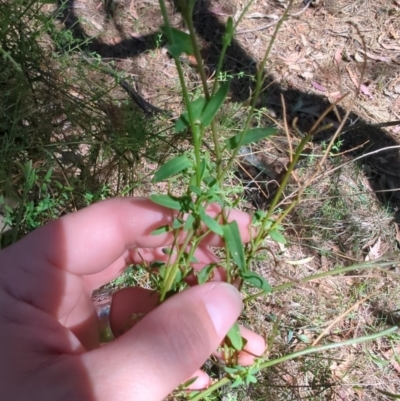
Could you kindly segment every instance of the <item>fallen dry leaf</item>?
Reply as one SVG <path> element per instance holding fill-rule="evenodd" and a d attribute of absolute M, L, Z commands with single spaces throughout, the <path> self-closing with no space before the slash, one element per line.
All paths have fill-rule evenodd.
<path fill-rule="evenodd" d="M 346 69 L 349 75 L 351 80 L 356 87 L 359 88 L 360 93 L 361 93 L 367 96 L 371 99 L 373 99 L 373 97 L 369 90 L 367 86 L 363 84 L 360 85 L 359 81 L 355 74 L 350 68 L 349 66 L 346 66 Z"/>
<path fill-rule="evenodd" d="M 360 92 L 363 94 L 367 96 L 372 100 L 374 98 L 372 94 L 370 92 L 367 86 L 363 84 L 361 84 L 360 87 Z"/>
<path fill-rule="evenodd" d="M 400 374 L 400 364 L 396 361 L 394 353 L 398 357 L 400 354 L 400 346 L 398 346 L 393 350 L 391 350 L 387 352 L 383 353 L 383 357 L 388 360 L 390 361 L 390 363 L 395 370 Z"/>
<path fill-rule="evenodd" d="M 359 49 L 359 51 L 366 55 L 369 58 L 375 60 L 384 62 L 389 63 L 391 62 L 391 59 L 388 57 L 376 55 L 369 52 L 364 52 L 364 50 L 363 49 Z"/>
<path fill-rule="evenodd" d="M 302 265 L 308 263 L 314 259 L 314 256 L 312 256 L 299 260 L 286 260 L 285 262 L 292 265 Z"/>
<path fill-rule="evenodd" d="M 400 50 L 400 46 L 390 45 L 388 45 L 384 43 L 382 43 L 382 36 L 384 35 L 382 35 L 378 38 L 378 42 L 384 49 L 389 50 Z"/>
<path fill-rule="evenodd" d="M 379 237 L 375 244 L 372 246 L 371 246 L 369 251 L 365 258 L 365 261 L 370 261 L 378 259 L 382 254 L 381 247 L 381 238 Z"/>
<path fill-rule="evenodd" d="M 338 67 L 342 59 L 343 47 L 341 47 L 337 49 L 334 56 L 334 62 Z"/>
<path fill-rule="evenodd" d="M 313 87 L 318 90 L 322 92 L 326 92 L 326 88 L 318 83 L 312 80 L 310 81 Z"/>

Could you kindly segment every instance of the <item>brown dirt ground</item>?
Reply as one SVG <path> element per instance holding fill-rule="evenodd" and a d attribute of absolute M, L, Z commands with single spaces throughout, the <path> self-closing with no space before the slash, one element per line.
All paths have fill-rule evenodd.
<path fill-rule="evenodd" d="M 332 157 L 320 172 L 319 178 L 285 226 L 291 244 L 284 247 L 272 242 L 265 245 L 275 257 L 256 266 L 274 285 L 289 281 L 297 282 L 303 277 L 360 261 L 372 260 L 397 250 L 400 197 L 400 157 L 398 148 L 382 151 L 384 147 L 400 145 L 400 124 L 381 128 L 374 125 L 400 119 L 400 2 L 396 0 L 326 0 L 322 6 L 305 8 L 303 2 L 295 1 L 288 20 L 284 22 L 267 63 L 266 84 L 259 105 L 264 123 L 277 123 L 283 133 L 272 141 L 251 149 L 252 154 L 262 154 L 261 159 L 273 172 L 269 177 L 255 178 L 257 171 L 251 163 L 241 160 L 258 186 L 254 197 L 250 192 L 247 208 L 264 208 L 277 181 L 289 158 L 287 137 L 284 133 L 282 95 L 286 106 L 285 118 L 290 125 L 297 116 L 299 128 L 304 131 L 311 126 L 326 107 L 347 92 L 353 94 L 360 90 L 355 102 L 350 95 L 323 121 L 337 127 L 346 110 L 352 110 L 338 153 L 344 152 L 339 163 L 350 162 L 347 166 L 335 171 L 338 164 Z M 270 338 L 274 322 L 279 321 L 275 343 L 268 352 L 270 358 L 301 348 L 326 329 L 324 340 L 342 341 L 369 333 L 399 320 L 396 312 L 400 304 L 398 280 L 392 275 L 400 272 L 395 268 L 390 271 L 365 270 L 360 273 L 321 280 L 261 299 L 246 308 L 245 323 Z M 162 23 L 158 3 L 154 0 L 106 2 L 89 0 L 71 0 L 59 21 L 77 34 L 93 37 L 90 49 L 101 55 L 104 61 L 114 60 L 117 68 L 134 77 L 141 95 L 152 103 L 177 115 L 182 111 L 182 105 L 174 63 L 163 47 L 164 41 L 157 31 Z M 390 400 L 379 390 L 400 394 L 400 367 L 393 357 L 400 354 L 399 344 L 383 339 L 370 344 L 356 346 L 325 354 L 323 358 L 307 358 L 284 364 L 261 375 L 260 383 L 239 396 L 244 400 L 298 399 L 333 400 Z M 238 27 L 238 32 L 227 54 L 225 69 L 233 77 L 230 101 L 246 105 L 254 86 L 250 78 L 264 54 L 276 25 L 270 26 L 283 14 L 286 1 L 256 0 Z M 208 75 L 212 77 L 218 55 L 224 24 L 229 16 L 236 19 L 247 3 L 240 0 L 204 0 L 197 3 L 194 19 Z M 192 89 L 199 87 L 198 74 L 190 59 L 184 59 L 185 73 Z M 308 146 L 307 152 L 317 156 L 322 154 L 323 141 L 328 141 L 333 132 L 327 131 Z M 172 24 L 181 29 L 182 21 L 176 7 L 169 3 Z M 291 188 L 311 174 L 300 164 Z M 361 159 L 362 166 L 356 167 L 350 160 L 375 151 L 373 155 Z M 294 145 L 300 140 L 293 129 L 289 129 L 291 141 Z M 332 217 L 334 210 L 348 211 L 343 216 Z M 335 197 L 343 200 L 341 205 L 330 203 Z M 305 156 L 303 162 L 315 166 L 313 161 Z M 342 318 L 331 328 L 330 323 L 343 314 Z M 141 187 L 135 195 L 144 195 Z M 232 185 L 239 183 L 234 176 Z"/>

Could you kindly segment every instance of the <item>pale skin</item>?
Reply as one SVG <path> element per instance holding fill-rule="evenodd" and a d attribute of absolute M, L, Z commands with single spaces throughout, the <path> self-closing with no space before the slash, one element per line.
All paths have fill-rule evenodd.
<path fill-rule="evenodd" d="M 172 222 L 173 212 L 142 198 L 118 198 L 99 203 L 50 223 L 0 252 L 0 392 L 2 399 L 17 401 L 35 400 L 48 401 L 117 401 L 136 400 L 161 401 L 179 385 L 192 377 L 197 377 L 191 388 L 206 388 L 211 380 L 200 368 L 209 356 L 215 351 L 240 314 L 242 306 L 240 295 L 233 286 L 216 281 L 193 287 L 174 296 L 158 306 L 156 293 L 139 288 L 123 290 L 114 296 L 111 312 L 111 326 L 118 338 L 112 342 L 100 347 L 98 321 L 91 299 L 92 291 L 119 276 L 130 263 L 166 259 L 161 249 L 172 244 L 171 234 L 150 235 L 154 229 Z M 244 327 L 241 334 L 248 340 L 245 350 L 239 354 L 239 363 L 251 364 L 255 355 L 262 355 L 266 344 L 262 338 Z M 199 268 L 218 259 L 207 247 L 222 245 L 222 240 L 214 235 L 208 235 L 196 255 L 199 262 L 194 268 Z M 237 220 L 244 243 L 249 240 L 250 215 L 237 211 L 230 211 L 229 220 Z M 126 324 L 133 314 L 146 314 L 131 328 Z"/>

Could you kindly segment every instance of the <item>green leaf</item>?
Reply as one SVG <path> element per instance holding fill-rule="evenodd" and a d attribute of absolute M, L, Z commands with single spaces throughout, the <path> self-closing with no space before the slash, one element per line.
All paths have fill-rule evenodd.
<path fill-rule="evenodd" d="M 190 37 L 190 35 L 186 33 L 171 27 L 172 28 L 168 29 L 163 25 L 161 28 L 162 33 L 167 37 L 169 43 L 167 47 L 168 51 L 174 58 L 178 58 L 182 53 L 193 54 L 193 49 Z"/>
<path fill-rule="evenodd" d="M 160 269 L 164 268 L 165 271 L 165 267 L 166 263 L 163 261 L 156 261 L 158 260 L 151 262 L 150 264 L 150 268 L 153 269 Z"/>
<path fill-rule="evenodd" d="M 49 169 L 46 174 L 44 178 L 45 183 L 46 182 L 50 182 L 50 179 L 52 175 L 53 171 L 54 170 Z"/>
<path fill-rule="evenodd" d="M 307 344 L 311 343 L 311 341 L 307 335 L 301 334 L 297 334 L 296 332 L 296 337 L 302 342 Z M 390 362 L 388 361 L 387 361 L 388 363 Z"/>
<path fill-rule="evenodd" d="M 206 158 L 203 157 L 200 162 L 200 172 L 199 177 L 200 175 L 200 181 L 202 181 L 206 172 L 207 168 L 207 162 Z"/>
<path fill-rule="evenodd" d="M 163 234 L 170 231 L 170 227 L 169 225 L 165 225 L 156 229 L 151 232 L 151 235 L 156 235 Z"/>
<path fill-rule="evenodd" d="M 190 185 L 189 188 L 195 195 L 200 196 L 202 195 L 202 190 L 198 187 L 195 185 Z"/>
<path fill-rule="evenodd" d="M 198 378 L 198 376 L 194 376 L 196 377 L 193 377 L 179 386 L 180 389 L 185 389 L 195 382 Z"/>
<path fill-rule="evenodd" d="M 208 215 L 202 207 L 200 207 L 199 210 L 199 215 L 202 222 L 213 232 L 220 236 L 224 236 L 224 232 L 222 227 L 218 222 Z"/>
<path fill-rule="evenodd" d="M 244 281 L 245 281 L 252 285 L 253 286 L 262 290 L 269 293 L 272 292 L 272 288 L 270 284 L 266 281 L 266 279 L 254 272 L 247 271 L 249 272 L 240 272 L 240 277 L 242 277 Z"/>
<path fill-rule="evenodd" d="M 195 100 L 191 102 L 190 103 L 190 110 L 191 108 L 193 118 L 195 121 L 200 119 L 200 117 L 206 105 L 206 101 L 204 97 L 200 97 Z M 175 133 L 181 132 L 182 131 L 190 125 L 189 119 L 187 110 L 185 111 L 176 122 L 175 125 Z"/>
<path fill-rule="evenodd" d="M 206 127 L 211 124 L 211 122 L 222 105 L 228 93 L 229 88 L 230 84 L 230 81 L 225 81 L 218 90 L 207 103 L 202 114 L 200 118 L 201 123 Z"/>
<path fill-rule="evenodd" d="M 212 272 L 217 265 L 216 263 L 213 263 L 208 265 L 203 268 L 198 272 L 197 271 L 198 284 L 204 284 L 209 278 Z"/>
<path fill-rule="evenodd" d="M 175 276 L 174 280 L 174 284 L 176 285 L 181 283 L 183 275 L 182 276 L 182 271 L 179 269 L 178 269 Z"/>
<path fill-rule="evenodd" d="M 183 222 L 182 220 L 175 217 L 173 220 L 172 224 L 172 228 L 175 229 L 177 229 L 183 226 Z"/>
<path fill-rule="evenodd" d="M 229 251 L 231 255 L 238 267 L 241 273 L 246 271 L 246 265 L 244 253 L 243 246 L 238 226 L 235 220 L 233 222 L 223 225 L 223 231 L 225 242 Z"/>
<path fill-rule="evenodd" d="M 244 367 L 242 366 L 236 365 L 238 366 L 224 366 L 224 370 L 227 374 L 228 372 L 230 376 L 234 376 L 240 374 L 244 369 Z"/>
<path fill-rule="evenodd" d="M 256 142 L 262 139 L 274 135 L 279 131 L 275 128 L 255 128 L 245 132 L 242 138 L 241 137 L 243 133 L 242 132 L 232 137 L 227 140 L 226 145 L 228 149 L 234 149 L 241 146 L 254 142 Z"/>
<path fill-rule="evenodd" d="M 237 350 L 238 351 L 242 350 L 242 349 L 244 345 L 242 337 L 240 333 L 240 328 L 238 323 L 236 322 L 232 327 L 227 334 L 227 338 L 228 338 L 233 348 Z"/>
<path fill-rule="evenodd" d="M 168 208 L 180 211 L 182 209 L 182 205 L 180 199 L 167 195 L 151 195 L 149 199 L 155 203 Z"/>
<path fill-rule="evenodd" d="M 248 374 L 245 378 L 245 382 L 247 386 L 251 383 L 257 383 L 257 378 L 254 376 L 250 374 Z"/>
<path fill-rule="evenodd" d="M 239 376 L 237 377 L 236 377 L 234 381 L 231 385 L 231 388 L 235 388 L 241 385 L 242 383 L 243 385 L 243 379 Z"/>
<path fill-rule="evenodd" d="M 54 4 L 58 1 L 56 0 L 37 0 L 40 2 L 38 3 L 45 4 Z"/>
<path fill-rule="evenodd" d="M 193 215 L 191 214 L 190 213 L 187 217 L 186 221 L 185 221 L 183 229 L 184 231 L 188 231 L 192 228 L 194 221 L 195 220 Z"/>
<path fill-rule="evenodd" d="M 274 229 L 269 232 L 270 237 L 275 241 L 279 243 L 286 244 L 287 242 L 283 235 L 276 229 Z"/>
<path fill-rule="evenodd" d="M 191 160 L 185 155 L 180 156 L 173 158 L 175 159 L 170 160 L 166 163 L 157 171 L 152 180 L 153 183 L 157 183 L 166 179 L 190 167 L 192 164 Z"/>
<path fill-rule="evenodd" d="M 223 36 L 223 42 L 226 47 L 227 47 L 230 45 L 234 32 L 233 26 L 233 22 L 232 17 L 228 17 L 226 28 L 225 32 Z"/>

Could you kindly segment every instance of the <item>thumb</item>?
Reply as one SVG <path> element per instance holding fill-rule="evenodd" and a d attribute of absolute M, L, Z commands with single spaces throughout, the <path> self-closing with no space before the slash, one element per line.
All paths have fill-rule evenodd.
<path fill-rule="evenodd" d="M 172 297 L 148 314 L 130 330 L 108 345 L 82 355 L 83 362 L 90 377 L 96 401 L 144 400 L 149 401 L 161 401 L 175 388 L 193 374 L 217 348 L 241 312 L 242 304 L 238 291 L 232 286 L 225 283 L 208 283 L 189 289 Z"/>

